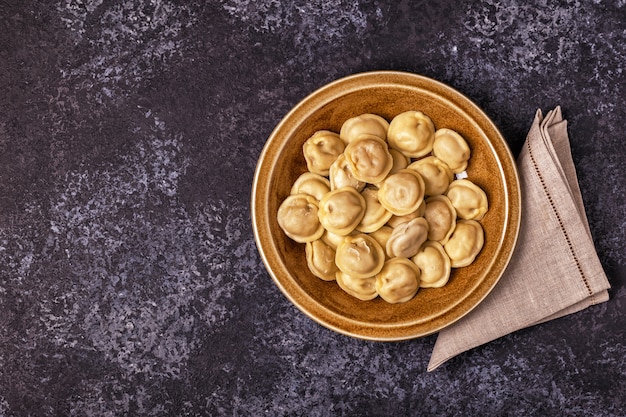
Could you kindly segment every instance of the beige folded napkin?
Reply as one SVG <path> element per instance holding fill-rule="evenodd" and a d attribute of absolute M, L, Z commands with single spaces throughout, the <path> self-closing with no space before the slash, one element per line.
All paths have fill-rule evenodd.
<path fill-rule="evenodd" d="M 439 333 L 427 368 L 431 371 L 458 354 L 523 328 L 560 317 L 608 300 L 609 283 L 597 256 L 589 229 L 569 145 L 566 120 L 562 118 L 561 110 L 558 106 L 544 117 L 539 109 L 517 162 L 521 182 L 522 216 L 519 238 L 510 263 L 500 281 L 484 301 L 465 317 Z"/>

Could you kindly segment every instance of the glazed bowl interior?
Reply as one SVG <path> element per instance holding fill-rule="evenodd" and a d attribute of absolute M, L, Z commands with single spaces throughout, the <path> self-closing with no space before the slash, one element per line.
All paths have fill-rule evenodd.
<path fill-rule="evenodd" d="M 514 160 L 504 138 L 485 113 L 467 98 L 446 85 L 426 77 L 403 72 L 380 71 L 353 75 L 328 84 L 307 97 L 289 112 L 271 134 L 260 156 L 254 179 L 251 204 L 253 225 L 257 246 L 268 271 L 284 295 L 305 314 L 324 326 L 347 335 L 364 339 L 385 341 L 409 339 L 431 334 L 457 321 L 480 303 L 497 283 L 511 257 L 518 235 L 520 216 L 520 200 L 519 181 Z M 292 184 L 307 168 L 302 152 L 303 143 L 317 130 L 339 131 L 344 120 L 365 113 L 379 114 L 389 121 L 396 115 L 406 110 L 418 110 L 427 114 L 438 128 L 448 127 L 459 132 L 469 144 L 472 153 L 467 172 L 468 178 L 484 189 L 489 199 L 489 210 L 481 223 L 485 233 L 485 243 L 474 263 L 467 267 L 454 269 L 447 285 L 442 288 L 421 289 L 411 301 L 399 304 L 390 304 L 379 298 L 369 301 L 361 301 L 345 293 L 336 283 L 321 280 L 308 271 L 304 246 L 289 239 L 277 224 L 277 212 L 280 204 L 289 195 Z"/>

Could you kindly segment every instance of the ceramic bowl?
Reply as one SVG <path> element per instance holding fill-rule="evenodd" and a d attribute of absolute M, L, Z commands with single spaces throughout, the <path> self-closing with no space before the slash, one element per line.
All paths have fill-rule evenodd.
<path fill-rule="evenodd" d="M 323 326 L 343 334 L 368 340 L 389 341 L 410 339 L 432 334 L 462 318 L 480 303 L 498 282 L 510 259 L 517 240 L 520 220 L 520 191 L 515 162 L 504 138 L 486 114 L 468 98 L 445 84 L 423 76 L 395 71 L 377 71 L 352 75 L 333 82 L 312 93 L 293 108 L 276 127 L 268 139 L 259 159 L 253 183 L 251 207 L 253 228 L 258 249 L 267 270 L 280 290 L 298 309 Z M 411 301 L 392 305 L 379 298 L 368 301 L 361 301 L 345 293 L 334 281 L 326 282 L 312 275 L 307 268 L 304 245 L 290 240 L 277 225 L 277 212 L 280 204 L 287 197 L 296 178 L 307 170 L 302 151 L 303 142 L 319 129 L 338 132 L 345 119 L 365 113 L 375 113 L 389 120 L 406 110 L 419 110 L 430 116 L 437 128 L 448 127 L 460 133 L 469 144 L 472 154 L 467 171 L 468 177 L 486 191 L 490 205 L 488 213 L 481 221 L 485 234 L 485 242 L 481 252 L 470 266 L 453 270 L 450 280 L 443 288 L 421 289 Z"/>

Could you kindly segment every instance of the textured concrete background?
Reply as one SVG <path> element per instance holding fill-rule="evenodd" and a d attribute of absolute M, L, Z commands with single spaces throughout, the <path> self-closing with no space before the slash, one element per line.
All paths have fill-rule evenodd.
<path fill-rule="evenodd" d="M 493 415 L 626 416 L 626 135 L 626 3 L 622 0 L 567 1 L 511 0 L 421 2 L 320 0 L 190 0 L 61 0 L 53 1 L 0 2 L 0 355 L 0 416 L 166 416 Z M 295 309 L 277 289 L 265 271 L 255 247 L 249 217 L 250 188 L 256 161 L 268 135 L 288 110 L 311 91 L 339 77 L 376 68 L 416 72 L 448 83 L 478 103 L 500 128 L 517 155 L 536 109 L 561 105 L 569 127 L 573 155 L 597 251 L 613 287 L 610 301 L 568 317 L 512 334 L 453 359 L 432 374 L 424 371 L 436 336 L 406 342 L 381 344 L 351 339 L 320 327 Z"/>

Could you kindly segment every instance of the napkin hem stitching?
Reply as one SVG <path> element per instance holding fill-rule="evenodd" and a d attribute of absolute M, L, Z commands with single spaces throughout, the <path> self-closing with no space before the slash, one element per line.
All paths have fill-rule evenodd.
<path fill-rule="evenodd" d="M 568 246 L 570 252 L 574 260 L 577 269 L 588 293 L 588 294 L 593 305 L 594 295 L 590 285 L 583 271 L 579 260 L 575 253 L 571 240 L 562 220 L 555 206 L 551 195 L 546 186 L 545 181 L 536 163 L 532 148 L 529 141 L 526 142 L 529 155 L 534 169 L 538 177 L 552 209 L 552 210 L 556 217 L 560 228 Z"/>

